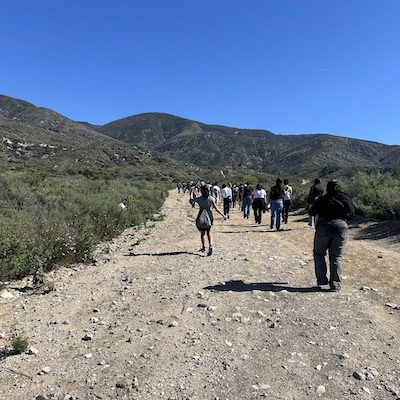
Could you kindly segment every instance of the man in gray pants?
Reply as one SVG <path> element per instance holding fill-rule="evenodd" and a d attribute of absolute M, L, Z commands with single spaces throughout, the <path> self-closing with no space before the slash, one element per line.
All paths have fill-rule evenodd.
<path fill-rule="evenodd" d="M 347 220 L 352 219 L 354 214 L 354 205 L 352 199 L 346 194 L 342 192 L 338 181 L 329 181 L 327 185 L 327 193 L 323 196 L 316 200 L 309 210 L 309 214 L 316 217 L 316 230 L 314 238 L 314 257 L 315 273 L 317 280 L 317 285 L 320 286 L 330 284 L 330 291 L 339 291 L 341 287 L 342 257 L 347 238 L 348 228 Z M 325 257 L 327 252 L 329 253 L 329 262 L 330 276 L 328 281 L 327 272 L 327 265 Z"/>

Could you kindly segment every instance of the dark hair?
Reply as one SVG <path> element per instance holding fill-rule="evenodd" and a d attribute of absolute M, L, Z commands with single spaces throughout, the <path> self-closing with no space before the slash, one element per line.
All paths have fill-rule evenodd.
<path fill-rule="evenodd" d="M 332 180 L 327 183 L 327 192 L 330 194 L 334 194 L 340 191 L 341 189 L 341 187 L 339 181 L 335 180 Z"/>
<path fill-rule="evenodd" d="M 283 183 L 286 185 L 289 184 L 289 180 L 288 179 L 284 179 Z"/>
<path fill-rule="evenodd" d="M 278 177 L 276 181 L 276 185 L 281 185 L 282 184 L 282 180 Z"/>
<path fill-rule="evenodd" d="M 256 189 L 258 190 L 263 189 L 263 187 L 261 183 L 259 183 L 256 185 Z"/>
<path fill-rule="evenodd" d="M 210 194 L 208 187 L 206 186 L 202 186 L 201 189 L 201 193 L 203 197 L 208 198 L 209 196 L 209 192 Z"/>
<path fill-rule="evenodd" d="M 322 181 L 318 178 L 315 178 L 314 183 L 315 184 L 320 184 L 321 182 Z"/>

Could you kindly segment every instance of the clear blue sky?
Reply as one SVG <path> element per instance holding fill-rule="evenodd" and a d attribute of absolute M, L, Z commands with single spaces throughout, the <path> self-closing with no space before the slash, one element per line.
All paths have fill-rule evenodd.
<path fill-rule="evenodd" d="M 400 145 L 400 0 L 107 0 L 3 0 L 1 5 L 0 44 L 0 93 L 51 109 L 69 118 L 101 125 L 118 119 L 145 112 L 163 112 L 206 123 L 253 129 L 265 129 L 277 134 L 324 133 Z"/>

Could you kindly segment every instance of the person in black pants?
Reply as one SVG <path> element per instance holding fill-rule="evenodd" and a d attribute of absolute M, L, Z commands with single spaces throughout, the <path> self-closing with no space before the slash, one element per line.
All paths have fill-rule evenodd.
<path fill-rule="evenodd" d="M 223 212 L 229 219 L 229 215 L 230 205 L 232 201 L 232 191 L 230 187 L 225 184 L 222 185 L 221 195 L 223 202 Z"/>
<path fill-rule="evenodd" d="M 288 220 L 289 209 L 292 201 L 293 191 L 292 187 L 289 185 L 289 181 L 288 179 L 284 179 L 283 184 L 284 182 L 283 192 L 284 190 L 283 199 L 282 222 L 286 224 L 287 224 Z"/>
<path fill-rule="evenodd" d="M 259 182 L 256 187 L 252 192 L 252 206 L 254 213 L 255 223 L 261 224 L 262 216 L 266 206 L 266 196 L 267 198 L 266 192 L 263 187 Z"/>
<path fill-rule="evenodd" d="M 342 257 L 347 239 L 348 233 L 348 226 L 347 221 L 353 218 L 355 208 L 352 200 L 348 195 L 341 191 L 340 185 L 338 181 L 333 180 L 328 182 L 327 187 L 327 193 L 314 202 L 309 211 L 309 215 L 316 217 L 315 225 L 316 229 L 314 239 L 314 259 L 315 273 L 318 286 L 330 284 L 330 291 L 339 291 L 341 287 Z M 330 271 L 329 280 L 327 276 L 327 264 L 325 258 L 327 251 L 329 254 L 329 267 Z"/>

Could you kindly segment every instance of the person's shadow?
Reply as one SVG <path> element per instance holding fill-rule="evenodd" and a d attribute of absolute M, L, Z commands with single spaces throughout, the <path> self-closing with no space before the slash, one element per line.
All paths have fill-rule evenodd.
<path fill-rule="evenodd" d="M 127 254 L 124 255 L 126 256 L 130 256 L 134 257 L 141 256 L 173 256 L 183 254 L 196 255 L 200 255 L 197 253 L 185 251 L 178 251 L 164 252 L 144 253 L 136 253 L 131 251 Z"/>
<path fill-rule="evenodd" d="M 215 285 L 204 287 L 205 290 L 216 291 L 223 291 L 242 292 L 258 290 L 261 291 L 279 292 L 284 291 L 302 293 L 316 292 L 325 291 L 318 286 L 314 287 L 297 287 L 285 286 L 289 283 L 285 282 L 264 282 L 246 283 L 241 280 L 232 280 L 227 282 Z"/>

